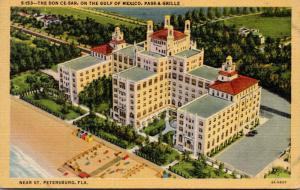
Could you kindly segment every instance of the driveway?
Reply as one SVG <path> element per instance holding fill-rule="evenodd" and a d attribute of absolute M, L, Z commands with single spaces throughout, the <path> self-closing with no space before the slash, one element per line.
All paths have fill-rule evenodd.
<path fill-rule="evenodd" d="M 220 161 L 228 164 L 239 170 L 243 171 L 251 176 L 255 176 L 269 164 L 273 161 L 289 146 L 291 130 L 290 129 L 291 123 L 290 118 L 284 117 L 275 113 L 264 111 L 262 113 L 263 116 L 268 118 L 268 121 L 257 128 L 258 134 L 253 137 L 244 137 L 226 149 L 215 157 L 216 159 Z M 262 94 L 262 105 L 269 106 L 275 109 L 286 112 L 290 111 L 290 104 L 283 99 L 269 92 L 264 90 Z"/>

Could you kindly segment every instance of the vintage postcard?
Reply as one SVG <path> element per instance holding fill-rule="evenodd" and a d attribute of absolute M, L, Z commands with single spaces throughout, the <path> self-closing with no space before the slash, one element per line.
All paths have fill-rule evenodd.
<path fill-rule="evenodd" d="M 1 116 L 1 156 L 0 160 L 1 168 L 0 186 L 6 188 L 206 188 L 299 188 L 299 120 L 297 116 L 299 109 L 299 43 L 300 4 L 290 0 L 264 1 L 191 1 L 177 0 L 173 1 L 89 0 L 15 0 L 1 2 Z"/>

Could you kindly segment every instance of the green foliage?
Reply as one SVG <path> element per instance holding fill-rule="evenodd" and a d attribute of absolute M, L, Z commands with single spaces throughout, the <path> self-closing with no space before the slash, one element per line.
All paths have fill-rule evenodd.
<path fill-rule="evenodd" d="M 224 167 L 224 166 L 221 162 L 219 169 L 216 169 L 206 163 L 204 158 L 200 156 L 198 160 L 184 160 L 171 167 L 170 170 L 186 178 L 233 178 L 233 176 L 228 174 L 223 171 Z"/>
<path fill-rule="evenodd" d="M 232 137 L 231 137 L 223 143 L 217 147 L 213 149 L 212 150 L 209 155 L 211 156 L 209 157 L 212 157 L 219 153 L 220 152 L 231 144 L 238 140 L 239 138 L 243 136 L 243 134 L 239 133 L 240 134 L 236 134 Z"/>
<path fill-rule="evenodd" d="M 58 88 L 58 83 L 51 77 L 47 75 L 40 72 L 30 71 L 26 72 L 24 72 L 14 76 L 13 77 L 11 80 L 11 94 L 15 94 L 14 95 L 18 94 L 22 94 L 27 91 L 34 90 L 35 90 L 41 87 L 46 88 Z"/>
<path fill-rule="evenodd" d="M 25 41 L 26 40 L 30 40 L 31 38 L 31 36 L 27 34 L 17 30 L 16 31 L 12 31 L 11 34 L 11 36 L 19 39 Z"/>
<path fill-rule="evenodd" d="M 104 104 L 108 105 L 107 109 L 109 109 L 112 105 L 112 81 L 111 77 L 106 78 L 105 76 L 94 80 L 85 87 L 84 90 L 79 93 L 79 102 L 82 104 L 86 105 L 92 110 L 97 107 L 101 111 L 104 113 L 108 111 L 108 110 L 103 110 L 99 108 L 102 108 L 97 106 L 103 104 Z"/>
<path fill-rule="evenodd" d="M 165 128 L 165 122 L 164 118 L 160 119 L 155 118 L 153 122 L 148 125 L 149 126 L 145 128 L 144 131 L 147 134 L 151 136 L 154 136 L 158 134 L 164 130 Z"/>
<path fill-rule="evenodd" d="M 262 15 L 268 17 L 290 17 L 291 15 L 291 9 L 289 8 L 284 8 L 277 7 L 273 8 L 264 8 L 263 13 Z"/>
<path fill-rule="evenodd" d="M 245 27 L 250 28 L 259 29 L 259 33 L 260 32 L 266 37 L 271 37 L 275 39 L 278 38 L 290 37 L 291 35 L 291 17 L 271 17 L 263 16 L 263 14 L 259 14 L 261 15 L 251 15 L 240 17 L 233 18 L 225 20 L 225 24 L 230 25 L 235 25 L 237 29 L 241 27 Z M 276 30 L 273 29 L 276 28 Z"/>
<path fill-rule="evenodd" d="M 47 95 L 43 94 L 42 93 L 37 91 L 38 92 L 32 93 L 28 93 L 20 96 L 21 98 L 22 99 L 43 110 L 49 112 L 49 113 L 61 118 L 61 119 L 65 119 L 69 120 L 74 119 L 85 113 L 83 110 L 79 111 L 73 107 L 73 106 L 68 103 L 66 103 L 63 105 L 57 103 L 55 97 L 52 96 L 48 94 Z"/>
<path fill-rule="evenodd" d="M 175 133 L 174 131 L 171 131 L 167 132 L 167 133 L 163 135 L 163 137 L 162 141 L 166 143 L 171 146 L 173 146 L 173 137 Z"/>
<path fill-rule="evenodd" d="M 282 37 L 287 37 L 291 36 L 291 26 L 290 17 L 280 18 L 273 17 L 267 18 L 266 14 L 258 15 L 252 15 L 227 19 L 223 23 L 222 21 L 211 23 L 207 22 L 203 27 L 203 22 L 215 17 L 219 10 L 211 7 L 207 9 L 207 12 L 201 9 L 197 9 L 191 13 L 186 13 L 185 15 L 171 16 L 171 22 L 175 28 L 182 29 L 185 18 L 190 18 L 193 25 L 191 35 L 197 43 L 197 47 L 204 47 L 205 56 L 205 64 L 215 67 L 220 67 L 228 55 L 232 56 L 237 64 L 240 73 L 260 80 L 260 84 L 264 87 L 280 95 L 290 101 L 291 95 L 291 45 L 282 46 L 281 40 L 273 38 Z M 246 39 L 238 35 L 238 28 L 244 26 L 251 28 L 257 28 L 266 36 L 272 36 L 266 38 L 265 48 L 261 48 L 256 36 L 250 34 Z M 234 15 L 254 13 L 263 11 L 260 7 L 227 7 L 223 9 L 223 15 Z M 280 12 L 279 10 L 286 12 L 291 10 L 280 8 L 265 8 L 263 12 Z"/>
<path fill-rule="evenodd" d="M 11 63 L 10 65 L 11 69 L 11 75 L 14 75 L 24 71 L 41 69 L 50 68 L 55 64 L 63 62 L 79 56 L 81 51 L 73 45 L 60 45 L 52 44 L 48 41 L 36 38 L 31 42 L 37 46 L 33 47 L 28 44 L 23 42 L 22 40 L 20 41 L 11 40 L 11 57 L 10 55 Z"/>
<path fill-rule="evenodd" d="M 291 175 L 290 171 L 287 170 L 281 167 L 275 167 L 271 169 L 273 170 L 269 172 L 265 177 L 266 178 L 286 178 L 290 177 L 290 173 Z"/>
<path fill-rule="evenodd" d="M 58 12 L 53 12 L 57 15 L 63 24 L 52 24 L 45 29 L 47 33 L 56 36 L 68 35 L 67 36 L 77 40 L 81 44 L 93 46 L 105 43 L 111 39 L 111 35 L 117 25 L 121 28 L 125 38 L 127 42 L 132 43 L 135 41 L 139 42 L 144 40 L 146 31 L 146 26 L 138 26 L 130 24 L 133 27 L 128 27 L 128 24 L 123 23 L 120 25 L 116 23 L 120 23 L 120 21 L 116 22 L 109 22 L 101 23 L 94 18 L 95 14 L 88 13 L 84 11 L 72 9 L 68 9 L 67 11 L 73 11 L 78 17 L 71 15 L 67 14 L 67 12 L 62 13 Z M 31 24 L 29 25 L 35 26 L 36 19 L 29 17 L 31 18 L 22 17 L 17 14 L 20 9 L 14 9 L 13 7 L 12 12 L 13 12 L 11 17 L 12 21 L 26 25 Z M 82 17 L 82 14 L 88 14 L 87 16 Z M 27 11 L 27 9 L 22 9 L 22 11 Z M 56 8 L 50 8 L 54 10 Z M 101 15 L 95 15 L 98 17 Z M 81 14 L 78 14 L 79 11 Z"/>
<path fill-rule="evenodd" d="M 137 144 L 140 145 L 144 142 L 144 138 L 141 136 L 137 134 L 137 133 L 132 126 L 121 126 L 116 124 L 116 123 L 109 120 L 106 120 L 99 117 L 94 114 L 89 114 L 89 115 L 73 123 L 84 130 L 88 131 L 93 134 L 100 137 L 103 137 L 103 132 L 107 133 L 113 136 L 115 136 L 114 141 L 111 141 L 111 138 L 106 138 L 106 140 L 108 140 L 113 143 L 118 145 L 122 144 L 122 148 L 124 144 L 125 148 L 127 148 L 133 144 Z"/>
<path fill-rule="evenodd" d="M 159 165 L 165 165 L 170 163 L 177 159 L 179 157 L 180 157 L 179 153 L 174 150 L 173 148 L 168 145 L 157 142 L 151 142 L 141 147 L 138 152 L 138 155 L 143 157 Z"/>
<path fill-rule="evenodd" d="M 290 100 L 291 90 L 291 46 L 289 45 L 284 46 L 280 45 L 280 41 L 269 38 L 266 39 L 264 50 L 260 50 L 255 43 L 255 37 L 249 34 L 247 38 L 238 37 L 237 29 L 233 26 L 228 26 L 220 22 L 207 24 L 206 27 L 196 27 L 192 29 L 192 34 L 196 39 L 198 47 L 204 47 L 205 57 L 205 64 L 216 67 L 220 67 L 228 55 L 232 56 L 237 64 L 239 73 L 245 75 L 255 78 L 260 80 L 260 84 L 264 87 L 274 92 L 279 94 L 289 100 Z"/>
<path fill-rule="evenodd" d="M 33 10 L 32 8 L 28 8 L 14 7 L 15 8 L 11 8 L 11 20 L 12 22 L 21 23 L 22 25 L 26 25 L 30 24 L 32 26 L 36 28 L 42 28 L 44 24 L 40 21 L 39 21 L 32 17 L 27 17 L 19 15 L 20 12 L 27 13 L 25 14 L 30 14 L 32 15 L 36 13 L 39 14 L 39 11 L 37 10 Z"/>

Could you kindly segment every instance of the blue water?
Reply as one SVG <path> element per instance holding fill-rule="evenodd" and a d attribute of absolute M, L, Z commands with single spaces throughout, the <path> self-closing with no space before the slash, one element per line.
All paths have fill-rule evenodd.
<path fill-rule="evenodd" d="M 34 160 L 30 157 L 22 152 L 19 148 L 15 146 L 11 146 L 10 153 L 10 177 L 15 178 L 45 178 L 54 177 L 50 174 L 44 169 Z"/>
<path fill-rule="evenodd" d="M 113 12 L 127 16 L 134 17 L 146 20 L 151 19 L 155 22 L 162 22 L 164 18 L 164 15 L 168 15 L 175 14 L 177 15 L 182 14 L 182 15 L 186 13 L 186 12 L 190 10 L 198 9 L 201 7 L 194 7 L 174 8 L 116 8 L 110 7 L 112 8 L 98 8 L 101 10 L 110 11 L 108 12 Z"/>

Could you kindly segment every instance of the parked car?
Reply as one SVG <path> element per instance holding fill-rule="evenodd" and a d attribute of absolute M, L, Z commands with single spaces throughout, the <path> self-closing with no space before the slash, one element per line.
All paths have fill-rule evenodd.
<path fill-rule="evenodd" d="M 257 130 L 251 130 L 253 131 L 249 131 L 246 135 L 248 137 L 252 137 L 256 135 L 258 133 Z"/>

